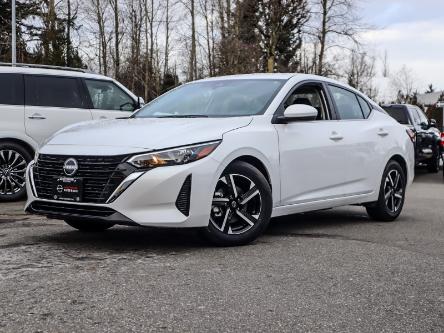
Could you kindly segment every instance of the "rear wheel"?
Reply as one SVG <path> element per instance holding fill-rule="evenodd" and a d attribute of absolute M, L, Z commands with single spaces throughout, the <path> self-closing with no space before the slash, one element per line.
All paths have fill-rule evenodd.
<path fill-rule="evenodd" d="M 85 232 L 98 232 L 105 231 L 115 225 L 113 224 L 103 222 L 89 221 L 73 219 L 66 219 L 65 222 L 72 227 L 80 231 Z"/>
<path fill-rule="evenodd" d="M 385 221 L 387 222 L 395 220 L 400 214 L 404 205 L 406 188 L 406 176 L 404 171 L 398 162 L 391 160 L 387 165 L 384 172 L 380 188 L 380 191 L 378 201 L 366 207 L 368 215 L 373 219 L 380 221 Z"/>
<path fill-rule="evenodd" d="M 230 246 L 243 245 L 251 242 L 261 235 L 268 225 L 270 219 L 272 208 L 272 198 L 270 186 L 263 174 L 253 166 L 244 162 L 234 162 L 225 171 L 221 176 L 218 181 L 214 192 L 210 216 L 209 226 L 204 231 L 204 235 L 214 244 L 225 246 Z"/>
<path fill-rule="evenodd" d="M 21 199 L 25 197 L 26 193 L 25 176 L 26 178 L 26 169 L 28 164 L 32 158 L 31 154 L 22 146 L 14 142 L 0 142 L 0 201 L 13 201 Z"/>

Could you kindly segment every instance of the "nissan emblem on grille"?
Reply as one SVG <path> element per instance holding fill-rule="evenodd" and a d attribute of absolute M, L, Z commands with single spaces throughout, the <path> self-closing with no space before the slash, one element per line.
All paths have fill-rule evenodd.
<path fill-rule="evenodd" d="M 69 158 L 64 162 L 63 169 L 64 173 L 68 176 L 72 176 L 76 173 L 78 169 L 78 165 L 77 161 L 73 158 Z"/>

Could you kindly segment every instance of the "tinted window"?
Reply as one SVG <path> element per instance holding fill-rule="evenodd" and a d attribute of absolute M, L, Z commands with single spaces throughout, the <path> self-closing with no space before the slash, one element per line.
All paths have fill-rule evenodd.
<path fill-rule="evenodd" d="M 387 108 L 384 108 L 389 115 L 400 123 L 405 125 L 409 124 L 409 120 L 407 112 L 408 111 L 403 108 L 389 107 L 385 107 Z"/>
<path fill-rule="evenodd" d="M 24 105 L 23 98 L 23 89 L 22 74 L 0 74 L 0 104 L 17 105 Z"/>
<path fill-rule="evenodd" d="M 78 79 L 74 78 L 46 76 L 25 76 L 26 105 L 55 107 L 76 108 L 83 108 L 84 105 L 80 91 Z"/>
<path fill-rule="evenodd" d="M 329 86 L 339 114 L 341 119 L 364 119 L 363 114 L 356 95 L 348 90 L 333 86 Z"/>
<path fill-rule="evenodd" d="M 372 109 L 371 108 L 367 102 L 361 97 L 358 95 L 357 94 L 358 100 L 365 118 L 367 118 L 371 112 Z"/>
<path fill-rule="evenodd" d="M 111 110 L 126 111 L 135 111 L 135 102 L 133 99 L 114 83 L 109 81 L 91 80 L 85 80 L 86 85 L 92 102 L 95 109 Z"/>
<path fill-rule="evenodd" d="M 134 117 L 188 117 L 192 116 L 215 117 L 231 117 L 263 114 L 271 101 L 285 82 L 284 80 L 261 79 L 243 79 L 239 80 L 219 80 L 198 82 L 184 85 L 163 95 L 145 106 Z"/>

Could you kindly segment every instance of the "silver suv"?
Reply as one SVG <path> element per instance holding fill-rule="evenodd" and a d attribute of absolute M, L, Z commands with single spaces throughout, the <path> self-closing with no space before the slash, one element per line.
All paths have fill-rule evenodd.
<path fill-rule="evenodd" d="M 9 64 L 0 64 L 0 201 L 16 200 L 25 196 L 25 167 L 32 159 L 37 148 L 50 136 L 65 126 L 79 122 L 99 119 L 128 117 L 143 104 L 143 100 L 137 97 L 118 82 L 108 77 L 91 73 L 84 70 L 50 66 L 40 66 L 20 64 L 13 67 Z"/>

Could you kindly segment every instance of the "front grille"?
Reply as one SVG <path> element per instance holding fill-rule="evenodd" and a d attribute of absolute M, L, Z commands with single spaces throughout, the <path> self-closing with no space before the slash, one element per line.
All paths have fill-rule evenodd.
<path fill-rule="evenodd" d="M 53 182 L 56 177 L 65 176 L 63 169 L 64 162 L 71 157 L 76 159 L 78 163 L 78 170 L 73 177 L 79 177 L 83 179 L 83 202 L 96 203 L 105 203 L 108 198 L 117 187 L 126 177 L 124 168 L 118 167 L 128 155 L 108 156 L 79 156 L 57 155 L 41 154 L 33 169 L 35 186 L 38 197 L 44 199 L 53 199 Z"/>
<path fill-rule="evenodd" d="M 176 202 L 176 206 L 179 211 L 186 216 L 189 216 L 190 205 L 191 183 L 191 175 L 189 175 L 185 180 L 178 195 Z"/>
<path fill-rule="evenodd" d="M 103 218 L 108 217 L 117 212 L 112 209 L 105 207 L 97 206 L 79 205 L 75 205 L 63 203 L 46 202 L 40 201 L 35 201 L 30 205 L 29 210 L 30 212 L 35 213 L 52 216 L 85 216 L 90 217 Z"/>

